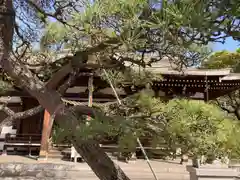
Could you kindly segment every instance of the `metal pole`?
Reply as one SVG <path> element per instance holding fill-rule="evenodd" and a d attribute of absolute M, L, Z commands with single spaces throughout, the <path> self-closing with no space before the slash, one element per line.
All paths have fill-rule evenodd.
<path fill-rule="evenodd" d="M 144 148 L 143 147 L 141 142 L 139 138 L 137 136 L 137 142 L 139 145 L 144 156 L 151 171 L 155 179 L 155 180 L 159 180 L 158 179 L 152 167 L 148 157 Z M 108 75 L 108 74 L 104 68 L 103 71 L 108 80 L 110 85 L 112 89 L 119 104 L 121 105 L 122 103 L 112 83 Z"/>

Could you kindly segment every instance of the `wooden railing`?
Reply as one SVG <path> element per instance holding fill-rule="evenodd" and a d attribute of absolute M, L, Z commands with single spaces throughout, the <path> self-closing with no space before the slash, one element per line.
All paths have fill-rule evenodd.
<path fill-rule="evenodd" d="M 29 144 L 36 143 L 40 143 L 41 139 L 41 134 L 6 134 L 5 138 L 5 142 L 8 143 L 31 143 Z"/>
<path fill-rule="evenodd" d="M 41 134 L 6 134 L 4 142 L 3 153 L 6 154 L 8 148 L 26 148 L 26 150 L 28 150 L 30 156 L 33 148 L 34 149 L 40 150 L 41 142 Z M 109 144 L 105 143 L 107 144 L 100 144 L 100 147 L 106 152 L 119 152 L 119 146 L 116 144 Z M 168 148 L 166 144 L 161 144 L 160 147 L 155 147 L 145 146 L 143 147 L 146 151 L 150 151 L 159 152 L 156 154 L 164 154 L 164 150 L 165 150 Z M 57 147 L 59 150 L 68 149 L 72 146 L 69 144 L 53 144 L 53 147 Z M 135 151 L 139 151 L 140 149 L 140 147 L 136 147 Z"/>
<path fill-rule="evenodd" d="M 148 153 L 148 155 L 154 158 L 158 158 L 167 156 L 168 155 L 167 152 L 168 152 L 167 150 L 168 146 L 166 144 L 162 144 L 158 147 L 145 146 L 143 147 Z M 120 147 L 116 144 L 100 144 L 100 146 L 106 153 L 110 153 L 119 154 L 122 149 L 120 151 Z M 64 154 L 68 158 L 71 152 L 70 147 L 71 149 L 71 145 L 67 144 L 53 144 L 53 146 L 58 148 L 60 149 L 64 149 L 63 155 Z M 133 153 L 139 152 L 141 153 L 141 149 L 140 147 L 136 147 Z M 137 154 L 139 155 L 137 156 L 142 157 L 142 155 Z"/>
<path fill-rule="evenodd" d="M 142 147 L 146 150 L 157 150 L 166 149 L 167 147 L 167 145 L 165 144 L 162 145 L 158 147 L 143 146 L 145 147 Z M 106 145 L 108 144 L 100 144 L 99 143 L 100 147 L 110 149 L 119 149 L 119 146 L 116 144 Z M 53 144 L 54 147 L 63 148 L 71 148 L 71 145 L 69 144 Z M 136 149 L 140 149 L 140 147 L 136 147 Z"/>
<path fill-rule="evenodd" d="M 41 143 L 41 135 L 39 134 L 6 134 L 5 139 L 3 150 L 3 154 L 7 154 L 7 149 L 9 148 L 26 147 L 28 149 L 29 155 L 31 155 L 31 151 L 33 148 L 36 149 L 40 149 Z"/>

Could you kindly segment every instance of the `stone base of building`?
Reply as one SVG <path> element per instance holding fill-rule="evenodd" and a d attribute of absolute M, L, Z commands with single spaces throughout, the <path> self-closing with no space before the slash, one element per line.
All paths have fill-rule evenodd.
<path fill-rule="evenodd" d="M 47 152 L 46 151 L 42 151 L 42 149 L 39 153 L 38 161 L 39 160 L 40 161 L 47 160 L 48 156 Z"/>
<path fill-rule="evenodd" d="M 223 168 L 215 167 L 217 168 L 211 167 L 205 167 L 195 168 L 191 166 L 187 166 L 187 170 L 190 174 L 190 180 L 235 180 L 238 176 L 239 173 L 238 172 L 236 169 L 228 168 Z"/>

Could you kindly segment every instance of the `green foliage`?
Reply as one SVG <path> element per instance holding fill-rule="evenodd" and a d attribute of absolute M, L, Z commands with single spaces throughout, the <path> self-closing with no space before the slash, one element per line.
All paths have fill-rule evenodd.
<path fill-rule="evenodd" d="M 240 54 L 237 50 L 236 52 L 220 51 L 221 52 L 217 52 L 210 56 L 202 65 L 205 68 L 213 69 L 228 68 L 232 68 L 234 72 L 240 72 L 240 68 L 239 70 L 240 64 Z"/>
<path fill-rule="evenodd" d="M 52 131 L 52 139 L 53 143 L 58 144 L 60 144 L 65 143 L 67 144 L 71 141 L 68 141 L 66 134 L 67 133 L 65 133 L 63 128 L 61 128 L 55 124 L 54 125 Z"/>
<path fill-rule="evenodd" d="M 161 101 L 153 96 L 153 92 L 149 90 L 146 90 L 125 99 L 124 98 L 123 105 L 113 104 L 106 108 L 105 111 L 107 115 L 114 116 L 120 116 L 124 117 L 125 121 L 125 125 L 120 128 L 117 134 L 119 140 L 119 144 L 122 149 L 131 149 L 136 147 L 136 137 L 138 137 L 144 141 L 148 140 L 151 146 L 157 146 L 156 142 L 158 143 L 157 139 L 159 139 L 160 135 L 164 130 L 166 122 L 164 118 L 162 109 L 164 105 Z"/>
<path fill-rule="evenodd" d="M 238 53 L 240 53 L 240 48 L 239 48 L 235 51 Z"/>
<path fill-rule="evenodd" d="M 68 28 L 66 28 L 63 24 L 56 22 L 49 22 L 46 27 L 45 32 L 41 40 L 41 46 L 42 50 L 46 49 L 49 44 L 52 44 L 57 43 L 63 40 L 64 41 L 67 37 Z"/>
<path fill-rule="evenodd" d="M 76 118 L 76 116 L 78 120 L 78 124 L 75 124 L 76 130 L 74 135 L 76 138 L 80 138 L 82 140 L 87 140 L 91 139 L 96 140 L 100 140 L 105 136 L 116 136 L 117 133 L 121 127 L 125 125 L 123 122 L 123 120 L 118 117 L 106 117 L 104 113 L 98 110 L 97 110 L 93 113 L 95 113 L 95 118 L 91 118 L 90 120 L 88 116 L 78 114 L 73 111 L 67 115 L 68 118 L 66 123 L 65 124 L 63 129 L 63 127 L 61 128 L 57 126 L 54 127 L 54 139 L 53 137 L 54 142 L 69 142 L 71 141 L 72 131 L 72 124 Z"/>
<path fill-rule="evenodd" d="M 0 80 L 0 93 L 4 93 L 8 91 L 13 88 L 12 84 L 9 82 Z"/>
<path fill-rule="evenodd" d="M 150 27 L 155 29 L 157 28 L 163 32 L 173 33 L 175 31 L 174 35 L 179 32 L 179 38 L 187 41 L 198 40 L 207 44 L 208 41 L 215 41 L 220 40 L 221 33 L 234 38 L 239 40 L 239 26 L 237 22 L 240 10 L 238 1 L 234 0 L 230 1 L 227 3 L 223 0 L 215 0 L 211 1 L 205 0 L 200 1 L 192 0 L 169 1 L 161 0 L 163 1 L 125 0 L 118 1 L 104 0 L 98 0 L 94 1 L 86 0 L 70 0 L 66 2 L 64 1 L 42 0 L 39 2 L 29 1 L 13 0 L 16 8 L 16 18 L 25 28 L 23 32 L 29 33 L 32 27 L 42 28 L 42 24 L 47 24 L 46 20 L 49 16 L 69 27 L 78 27 L 82 30 L 89 33 L 95 33 L 100 31 L 110 29 L 114 31 L 113 36 L 117 35 L 116 32 L 120 33 L 128 28 L 133 32 L 135 31 L 131 27 L 137 27 L 141 26 L 145 28 Z M 24 21 L 23 17 L 28 19 L 28 22 Z M 36 34 L 36 33 L 33 32 L 29 35 Z M 145 33 L 148 29 L 144 29 Z"/>
<path fill-rule="evenodd" d="M 89 121 L 86 116 L 82 116 L 75 113 L 70 116 L 69 114 L 67 122 L 71 122 L 71 118 L 78 117 L 79 123 L 77 126 L 76 137 L 83 139 L 93 139 L 101 141 L 108 137 L 117 137 L 119 146 L 121 151 L 131 151 L 137 146 L 136 141 L 136 137 L 146 141 L 146 137 L 152 146 L 157 146 L 161 137 L 159 136 L 164 130 L 166 122 L 164 119 L 162 108 L 165 106 L 159 99 L 153 97 L 152 91 L 143 91 L 138 94 L 134 95 L 123 100 L 122 105 L 115 103 L 101 108 L 102 112 L 100 110 L 95 112 L 95 118 L 93 118 Z M 57 126 L 54 132 L 54 141 L 57 142 L 65 141 L 69 139 L 68 135 L 71 130 L 71 123 L 67 123 L 65 129 L 59 129 Z"/>
<path fill-rule="evenodd" d="M 225 35 L 239 40 L 239 26 L 237 22 L 240 8 L 238 0 L 226 4 L 224 0 L 202 1 L 191 0 L 171 1 L 162 1 L 161 6 L 153 8 L 155 4 L 144 0 L 128 0 L 114 1 L 110 0 L 82 1 L 69 0 L 69 6 L 63 1 L 56 2 L 50 1 L 37 5 L 43 12 L 38 12 L 37 8 L 27 2 L 14 1 L 16 5 L 25 5 L 24 12 L 28 14 L 31 20 L 40 20 L 45 25 L 44 34 L 41 38 L 41 46 L 43 51 L 71 49 L 72 54 L 80 50 L 87 54 L 94 54 L 98 60 L 97 64 L 101 67 L 116 63 L 126 67 L 125 61 L 145 67 L 155 61 L 159 61 L 165 56 L 184 64 L 197 65 L 206 55 L 206 51 L 202 52 L 202 46 L 211 42 L 223 40 Z M 151 94 L 142 92 L 140 94 L 127 98 L 121 106 L 110 106 L 106 112 L 110 117 L 105 117 L 103 113 L 96 111 L 96 118 L 91 120 L 87 125 L 86 117 L 73 113 L 69 115 L 69 122 L 75 117 L 79 117 L 79 124 L 75 126 L 78 130 L 76 136 L 87 139 L 91 138 L 98 139 L 98 136 L 118 134 L 121 146 L 135 147 L 135 137 L 150 137 L 158 142 L 162 133 L 166 136 L 160 140 L 166 142 L 173 141 L 187 147 L 186 151 L 191 151 L 196 154 L 202 153 L 206 154 L 206 149 L 219 154 L 226 137 L 221 135 L 219 140 L 215 134 L 222 133 L 224 128 L 229 126 L 222 126 L 218 124 L 231 124 L 217 109 L 210 105 L 202 103 L 183 100 L 179 101 L 172 101 L 166 105 Z M 127 70 L 120 73 L 115 71 L 119 68 L 115 67 L 111 75 L 117 85 L 124 83 L 129 83 L 139 86 L 151 83 L 157 77 L 143 70 L 139 71 Z M 25 17 L 17 8 L 17 15 L 25 28 L 20 29 L 35 30 L 31 33 L 24 30 L 26 36 L 30 42 L 38 42 L 39 34 L 36 28 L 39 21 L 22 22 Z M 215 66 L 220 67 L 224 64 L 229 64 L 225 67 L 232 67 L 237 59 L 228 54 L 224 54 L 224 63 L 214 59 Z M 73 125 L 66 122 L 66 129 L 58 131 L 67 137 Z M 43 68 L 44 73 L 40 72 L 44 76 L 52 76 L 52 69 Z M 145 55 L 150 53 L 156 55 L 155 59 L 146 58 Z M 45 20 L 49 16 L 55 18 L 56 22 Z M 60 64 L 68 63 L 68 58 L 64 59 Z M 99 45 L 93 52 L 88 50 Z M 169 122 L 166 129 L 166 118 Z M 53 12 L 55 8 L 61 12 Z M 50 8 L 50 4 L 55 7 Z M 105 59 L 110 60 L 105 63 Z M 104 120 L 110 118 L 108 122 Z"/>
<path fill-rule="evenodd" d="M 98 1 L 80 0 L 82 1 L 69 0 L 69 4 L 64 2 L 49 3 L 53 8 L 47 5 L 42 6 L 42 11 L 39 11 L 26 2 L 19 5 L 19 7 L 25 6 L 24 10 L 34 22 L 31 21 L 22 23 L 26 31 L 26 37 L 30 39 L 29 41 L 40 42 L 40 46 L 43 51 L 55 51 L 56 55 L 61 50 L 67 49 L 74 53 L 77 51 L 88 51 L 90 47 L 102 44 L 106 45 L 107 47 L 97 49 L 93 54 L 98 58 L 99 64 L 104 67 L 111 63 L 103 63 L 107 58 L 112 63 L 117 62 L 125 66 L 126 61 L 143 66 L 151 65 L 152 61 L 145 57 L 154 54 L 156 57 L 154 61 L 160 61 L 164 56 L 171 57 L 173 61 L 178 61 L 179 64 L 192 65 L 198 65 L 208 54 L 203 44 L 214 41 L 223 40 L 219 37 L 222 31 L 229 36 L 231 33 L 237 38 L 233 31 L 229 32 L 226 30 L 232 30 L 236 31 L 240 28 L 235 26 L 235 20 L 239 11 L 238 2 L 234 1 L 228 4 L 218 1 L 211 2 L 207 1 L 184 0 L 171 2 L 167 1 L 162 1 L 160 6 L 154 1 L 149 2 L 144 0 L 115 1 L 107 0 Z M 51 69 L 46 67 L 43 74 L 47 74 L 48 77 L 52 75 Z M 39 33 L 37 29 L 35 30 L 35 24 L 41 26 L 41 30 L 44 29 L 43 33 Z M 21 17 L 21 8 L 17 10 L 18 17 Z M 51 18 L 55 18 L 55 21 L 46 18 L 52 14 Z M 37 38 L 42 34 L 41 41 Z M 64 63 L 68 62 L 67 57 Z M 59 11 L 54 13 L 54 9 Z M 233 25 L 233 29 L 228 27 Z M 114 67 L 115 71 L 119 67 Z M 34 29 L 32 33 L 28 32 Z M 103 43 L 108 41 L 112 43 Z M 120 56 L 117 59 L 115 55 Z M 19 4 L 17 0 L 15 4 Z M 129 54 L 134 55 L 129 57 Z"/>
<path fill-rule="evenodd" d="M 234 148 L 240 146 L 233 143 L 237 143 L 232 139 L 232 136 L 236 135 L 233 130 L 236 126 L 236 124 L 233 120 L 226 117 L 224 113 L 216 106 L 211 104 L 207 104 L 202 101 L 176 100 L 172 100 L 167 104 L 166 109 L 166 116 L 168 119 L 168 132 L 174 142 L 183 147 L 183 152 L 187 152 L 195 156 L 199 156 L 204 155 L 208 157 L 214 156 L 215 157 L 222 157 L 225 155 L 229 155 L 229 153 L 235 151 Z"/>
<path fill-rule="evenodd" d="M 108 23 L 109 20 L 116 24 L 121 32 L 131 28 L 140 26 L 140 22 L 136 16 L 142 11 L 142 8 L 146 2 L 133 0 L 129 2 L 125 1 L 120 2 L 118 1 L 113 1 L 105 0 L 103 1 L 96 1 L 92 4 L 86 0 L 85 4 L 84 11 L 71 14 L 71 19 L 68 23 L 73 26 L 78 28 L 77 29 L 62 25 L 58 22 L 50 23 L 46 28 L 47 30 L 42 42 L 45 46 L 62 43 L 69 47 L 73 47 L 78 49 L 84 49 L 87 45 L 91 45 L 91 41 L 95 43 L 104 41 L 110 38 L 117 37 L 125 43 L 133 42 L 134 41 L 129 39 L 138 39 L 135 37 L 136 33 L 128 33 L 120 37 L 118 32 L 112 27 L 111 22 Z M 77 40 L 82 38 L 83 42 L 82 42 Z M 118 23 L 115 18 L 119 18 Z M 121 21 L 125 22 L 120 25 Z"/>
<path fill-rule="evenodd" d="M 94 119 L 88 120 L 86 116 L 79 115 L 75 113 L 69 116 L 68 122 L 73 118 L 78 117 L 79 122 L 75 136 L 82 139 L 93 139 L 102 141 L 107 137 L 112 137 L 117 140 L 121 151 L 131 151 L 135 149 L 137 145 L 136 139 L 138 136 L 145 146 L 160 147 L 164 144 L 167 150 L 167 155 L 175 151 L 176 147 L 182 147 L 182 153 L 186 153 L 195 156 L 199 156 L 204 155 L 208 157 L 223 157 L 227 155 L 232 158 L 240 158 L 240 149 L 238 137 L 240 124 L 226 115 L 220 108 L 213 104 L 209 104 L 202 101 L 189 100 L 183 99 L 175 99 L 165 103 L 159 99 L 154 97 L 152 90 L 145 90 L 138 93 L 123 100 L 121 106 L 117 103 L 110 104 L 102 107 L 97 111 Z M 60 129 L 56 128 L 54 135 L 55 139 L 65 140 L 71 130 L 71 126 Z M 72 123 L 66 123 L 68 125 Z"/>
<path fill-rule="evenodd" d="M 232 52 L 224 51 L 217 52 L 212 55 L 202 64 L 202 68 L 216 69 L 223 68 L 231 68 L 234 73 L 239 73 L 240 71 L 240 54 L 239 50 L 236 50 L 236 52 Z M 238 90 L 234 91 L 236 92 L 232 92 L 227 95 L 223 97 L 218 98 L 215 104 L 219 105 L 221 108 L 229 113 L 233 114 L 236 118 L 240 119 L 239 108 L 240 107 L 239 104 L 240 104 L 239 95 L 240 91 Z"/>
<path fill-rule="evenodd" d="M 226 146 L 229 150 L 231 147 L 230 157 L 231 159 L 235 159 L 239 160 L 240 158 L 240 148 L 239 144 L 240 142 L 239 138 L 238 138 L 240 134 L 240 129 L 239 131 L 240 127 L 239 124 L 236 124 L 236 125 L 231 134 L 231 139 L 230 137 L 228 142 L 226 142 Z"/>
<path fill-rule="evenodd" d="M 94 3 L 90 3 L 89 1 L 84 1 L 83 10 L 69 14 L 67 25 L 63 25 L 59 22 L 48 22 L 44 35 L 42 38 L 41 42 L 43 49 L 55 48 L 64 49 L 71 49 L 73 53 L 79 50 L 85 51 L 87 47 L 91 47 L 108 40 L 114 40 L 114 43 L 109 45 L 99 59 L 100 63 L 102 59 L 108 58 L 113 59 L 113 55 L 119 54 L 119 61 L 124 64 L 124 61 L 132 60 L 133 64 L 138 64 L 147 65 L 146 59 L 142 53 L 135 53 L 147 51 L 152 53 L 156 53 L 159 58 L 158 61 L 165 55 L 178 58 L 178 61 L 189 65 L 197 64 L 206 56 L 206 52 L 200 52 L 199 47 L 196 48 L 198 42 L 193 41 L 194 38 L 185 37 L 184 32 L 180 36 L 177 31 L 181 32 L 180 29 L 191 28 L 192 24 L 190 22 L 194 22 L 202 16 L 199 11 L 195 19 L 191 19 L 187 13 L 180 16 L 178 15 L 185 12 L 185 10 L 191 11 L 192 15 L 197 8 L 193 6 L 183 9 L 186 4 L 166 3 L 163 9 L 151 9 L 147 3 L 147 1 L 138 0 L 122 1 L 115 1 L 106 0 L 102 1 L 94 1 Z M 131 53 L 141 58 L 131 57 L 127 56 Z M 185 23 L 185 18 L 186 16 L 190 18 L 189 22 Z M 97 57 L 102 49 L 98 49 Z M 188 35 L 192 35 L 190 31 Z"/>
<path fill-rule="evenodd" d="M 139 58 L 131 57 L 133 64 L 149 65 L 144 56 L 151 53 L 156 54 L 158 62 L 163 56 L 174 57 L 172 59 L 188 65 L 194 65 L 199 64 L 206 54 L 197 50 L 199 49 L 192 46 L 198 46 L 201 48 L 203 44 L 207 44 L 210 42 L 223 41 L 225 36 L 231 36 L 239 41 L 239 26 L 238 22 L 239 6 L 239 1 L 232 1 L 227 3 L 223 0 L 206 1 L 208 0 L 198 1 L 194 0 L 166 1 L 125 0 L 118 1 L 104 0 L 98 0 L 94 1 L 86 0 L 55 1 L 49 0 L 38 3 L 31 1 L 27 2 L 18 0 L 14 0 L 14 4 L 16 8 L 16 20 L 22 27 L 19 29 L 27 41 L 34 42 L 32 46 L 36 47 L 36 43 L 40 42 L 40 46 L 44 51 L 49 50 L 55 50 L 59 53 L 59 50 L 70 49 L 73 54 L 79 50 L 88 52 L 88 48 L 111 40 L 111 43 L 105 43 L 106 47 L 101 46 L 94 54 L 99 57 L 101 53 L 100 64 L 102 65 L 101 59 L 107 59 L 116 60 L 113 56 L 117 54 L 122 57 L 126 57 L 130 53 L 138 55 L 143 58 Z M 123 64 L 126 59 L 116 59 Z M 20 37 L 17 42 L 23 40 Z M 51 16 L 51 21 L 47 18 Z M 27 16 L 28 21 L 25 20 Z"/>

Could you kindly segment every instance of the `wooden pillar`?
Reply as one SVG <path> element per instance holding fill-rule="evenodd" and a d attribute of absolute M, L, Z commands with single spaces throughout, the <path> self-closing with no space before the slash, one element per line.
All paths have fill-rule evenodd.
<path fill-rule="evenodd" d="M 45 157 L 46 157 L 48 150 L 48 142 L 50 135 L 49 130 L 50 132 L 49 128 L 52 128 L 48 126 L 50 126 L 50 122 L 51 118 L 49 112 L 45 110 L 44 115 L 43 125 L 42 130 L 42 137 L 41 142 L 40 155 L 39 153 L 40 158 Z"/>
<path fill-rule="evenodd" d="M 92 107 L 93 99 L 93 89 L 94 91 L 93 87 L 94 89 L 93 84 L 93 75 L 90 75 L 88 81 L 88 94 L 89 92 L 88 97 L 88 106 L 91 107 Z M 77 158 L 81 156 L 76 152 L 75 146 L 74 148 L 72 145 L 71 152 L 71 158 L 73 154 L 74 163 L 75 162 L 77 162 Z M 91 120 L 91 116 L 88 116 L 87 119 L 89 121 Z M 85 123 L 88 125 L 89 125 L 89 122 Z"/>
<path fill-rule="evenodd" d="M 93 89 L 94 91 L 93 87 L 94 89 L 93 84 L 93 75 L 90 75 L 89 79 L 88 80 L 88 93 L 89 91 L 88 100 L 88 106 L 91 107 L 92 107 L 93 99 Z M 91 118 L 92 117 L 88 116 L 88 120 L 91 120 Z"/>
<path fill-rule="evenodd" d="M 204 97 L 204 101 L 207 102 L 209 101 L 209 88 L 207 74 L 205 77 L 205 86 Z"/>

